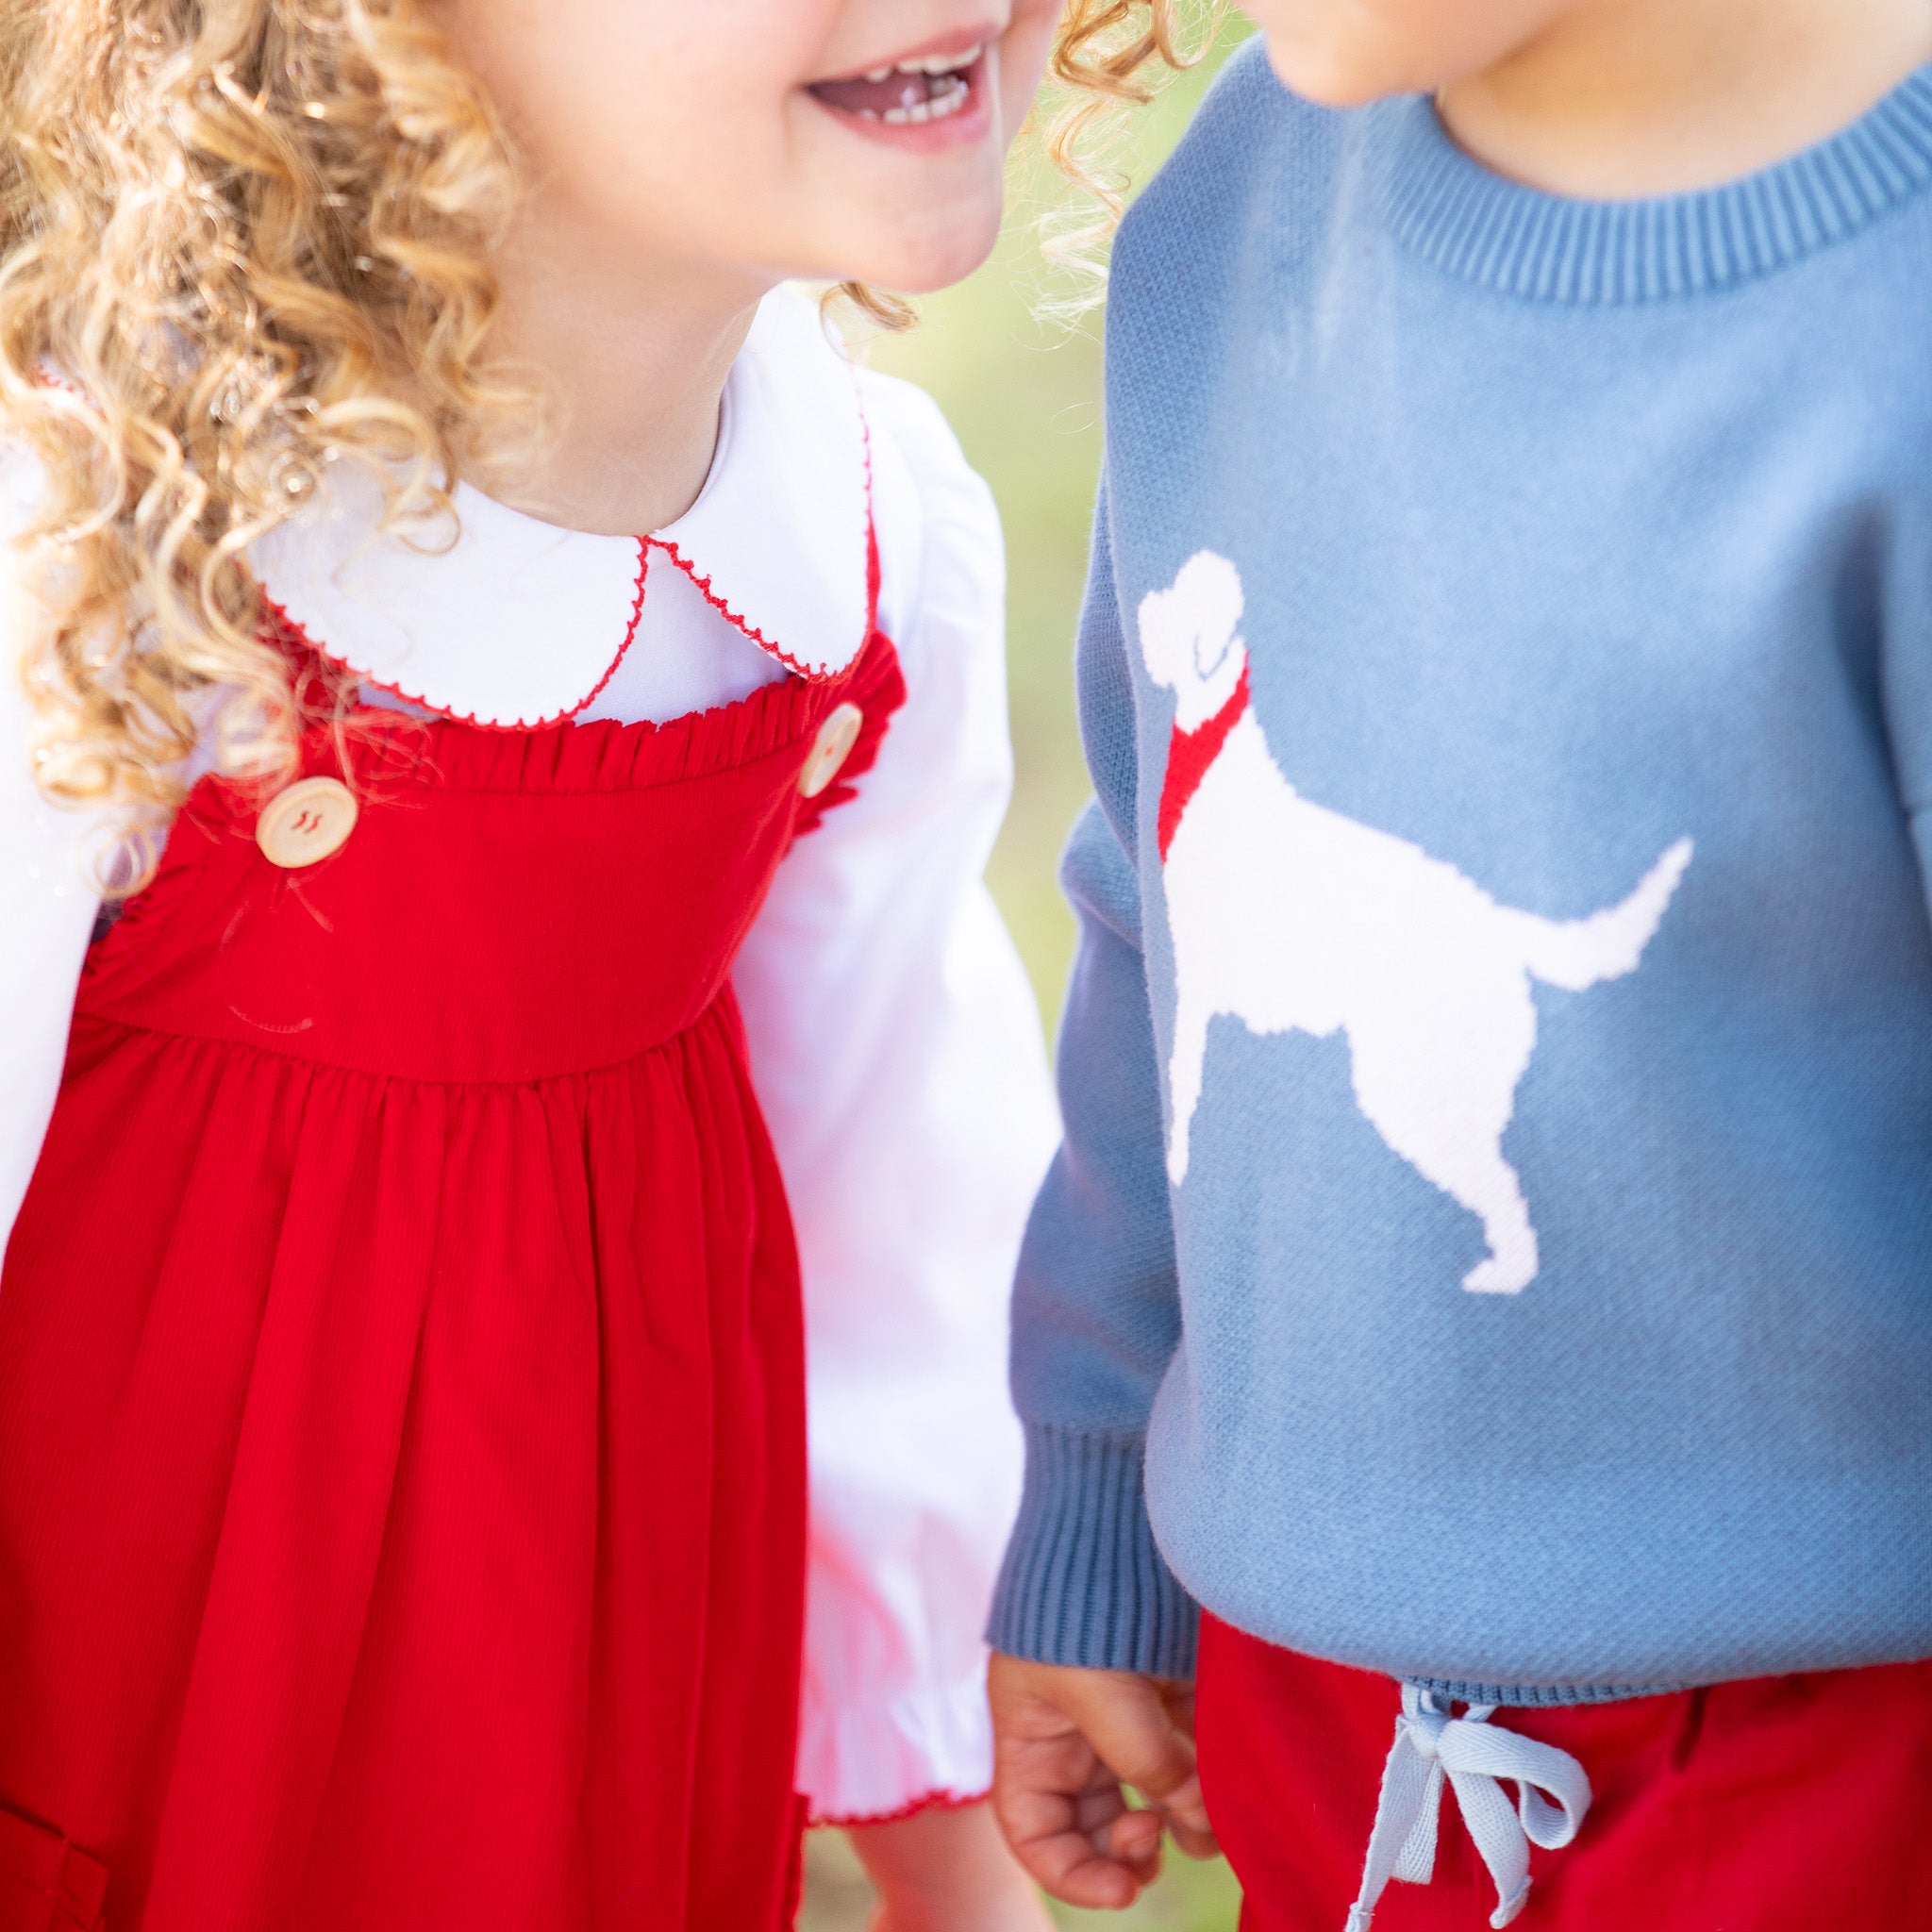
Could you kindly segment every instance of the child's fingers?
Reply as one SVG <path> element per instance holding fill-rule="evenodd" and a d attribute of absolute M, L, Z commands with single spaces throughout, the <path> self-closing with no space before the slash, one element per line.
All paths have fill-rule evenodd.
<path fill-rule="evenodd" d="M 1201 1794 L 1192 1740 L 1192 1700 L 1186 1687 L 1130 1674 L 1038 1665 L 996 1657 L 991 1686 L 999 1745 L 994 1807 L 1016 1855 L 1040 1884 L 1068 1903 L 1097 1908 L 1123 1907 L 1158 1874 L 1163 1825 L 1192 1857 L 1211 1856 L 1216 1848 Z M 1150 1809 L 1128 1809 L 1122 1780 L 1146 1793 Z"/>
<path fill-rule="evenodd" d="M 1218 1856 L 1219 1848 L 1207 1816 L 1197 1771 L 1186 1790 L 1192 1802 L 1178 1805 L 1157 1799 L 1153 1801 L 1180 1849 L 1191 1858 L 1207 1858 Z M 1191 1745 L 1195 1736 L 1195 1691 L 1191 1683 L 1162 1682 L 1161 1699 L 1171 1724 Z"/>
<path fill-rule="evenodd" d="M 1068 1712 L 1096 1754 L 1115 1776 L 1141 1790 L 1190 1857 L 1212 1857 L 1217 1849 L 1200 1786 L 1193 1740 L 1182 1723 L 1191 1712 L 1186 1706 L 1177 1711 L 1161 1687 L 1147 1679 L 1110 1677 L 1092 1673 L 1092 1681 L 1070 1683 L 1064 1699 Z"/>
<path fill-rule="evenodd" d="M 1003 1740 L 994 1793 L 995 1809 L 1015 1857 L 1038 1884 L 1063 1902 L 1088 1909 L 1121 1909 L 1131 1904 L 1141 1889 L 1158 1874 L 1159 1824 L 1150 1813 L 1130 1813 L 1116 1781 L 1070 1726 L 1063 1738 Z"/>
<path fill-rule="evenodd" d="M 1177 1814 L 1161 1806 L 1164 1819 L 1181 1850 L 1194 1859 L 1217 1857 L 1220 1850 L 1204 1814 Z M 1195 1691 L 1192 1683 L 1169 1682 L 1162 1685 L 1162 1699 L 1173 1724 L 1190 1741 L 1195 1738 Z M 1199 1796 L 1198 1779 L 1194 1788 Z"/>
<path fill-rule="evenodd" d="M 1156 1807 L 1152 1815 L 1158 1817 L 1182 1852 L 1191 1858 L 1202 1859 L 1213 1858 L 1219 1855 L 1218 1842 L 1210 1827 L 1193 1820 L 1205 1817 L 1205 1810 L 1191 1809 L 1184 1814 L 1162 1806 Z M 1199 1794 L 1197 1786 L 1193 1796 L 1197 1807 Z"/>
<path fill-rule="evenodd" d="M 1108 1854 L 1133 1872 L 1141 1884 L 1151 1883 L 1158 1875 L 1163 1824 L 1158 1812 L 1145 1809 L 1124 1809 L 1110 1824 L 1102 1840 Z"/>

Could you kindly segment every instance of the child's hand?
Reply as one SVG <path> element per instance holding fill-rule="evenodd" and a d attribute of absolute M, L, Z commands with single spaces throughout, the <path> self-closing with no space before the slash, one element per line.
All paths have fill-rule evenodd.
<path fill-rule="evenodd" d="M 927 1809 L 891 1823 L 849 1827 L 847 1832 L 882 1901 L 870 1932 L 1053 1932 L 1036 1890 L 1008 1852 L 987 1804 L 958 1807 Z"/>
<path fill-rule="evenodd" d="M 994 1809 L 1020 1863 L 1050 1892 L 1070 1905 L 1091 1909 L 1124 1909 L 1158 1874 L 1163 1824 L 1188 1855 L 1206 1858 L 1217 1851 L 1195 1769 L 1192 1686 L 1134 1674 L 1044 1665 L 995 1655 L 990 1683 L 996 1743 Z M 1151 1809 L 1129 1809 L 1122 1784 L 1137 1788 Z"/>

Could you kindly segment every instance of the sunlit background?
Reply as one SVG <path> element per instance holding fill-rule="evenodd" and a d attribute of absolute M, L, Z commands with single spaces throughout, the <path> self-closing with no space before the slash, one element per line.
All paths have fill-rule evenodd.
<path fill-rule="evenodd" d="M 1012 211 L 1005 240 L 991 263 L 961 288 L 924 302 L 916 332 L 871 345 L 871 361 L 921 383 L 944 406 L 974 466 L 990 480 L 1001 503 L 1010 560 L 1009 661 L 1018 774 L 1015 805 L 992 865 L 992 884 L 1026 959 L 1049 1026 L 1057 1016 L 1073 944 L 1073 925 L 1054 878 L 1059 846 L 1088 791 L 1077 741 L 1071 676 L 1071 647 L 1081 590 L 1100 445 L 1100 355 L 1097 322 L 1077 334 L 1037 314 L 1045 288 L 1035 228 L 1044 207 L 1067 199 L 1056 177 L 1024 154 L 1016 166 Z M 1235 1932 L 1239 1896 L 1224 1866 L 1196 1866 L 1172 1856 L 1163 1880 L 1129 1914 L 1062 1913 L 1063 1924 L 1150 1932 Z M 814 1833 L 803 1932 L 864 1932 L 874 1907 L 862 1875 L 839 1834 Z M 1140 184 L 1172 146 L 1214 67 L 1241 35 L 1232 26 L 1210 58 L 1136 119 L 1121 162 Z"/>

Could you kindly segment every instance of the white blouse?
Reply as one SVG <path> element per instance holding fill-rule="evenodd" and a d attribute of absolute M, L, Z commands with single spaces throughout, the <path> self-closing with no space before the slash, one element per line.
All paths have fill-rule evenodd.
<path fill-rule="evenodd" d="M 857 794 L 786 858 L 735 972 L 758 1089 L 793 1205 L 807 1300 L 812 1491 L 808 1622 L 798 1782 L 820 1820 L 857 1822 L 984 1791 L 991 1780 L 981 1627 L 1018 1489 L 1020 1446 L 1005 1387 L 1007 1291 L 1024 1214 L 1057 1136 L 1038 1013 L 982 874 L 1011 789 L 1003 652 L 1004 560 L 995 508 L 930 399 L 906 384 L 851 367 L 827 341 L 812 305 L 786 291 L 767 300 L 727 383 L 713 470 L 690 512 L 646 541 L 564 532 L 459 488 L 460 535 L 435 552 L 374 535 L 371 507 L 348 479 L 252 556 L 266 594 L 325 652 L 362 675 L 368 699 L 506 726 L 575 718 L 658 722 L 738 700 L 767 681 L 842 671 L 865 645 L 875 529 L 882 627 L 896 644 L 909 694 Z M 27 701 L 16 675 L 0 681 L 0 1237 L 12 1225 L 52 1111 L 109 825 L 47 806 L 32 782 Z M 43 619 L 0 551 L 0 634 L 24 641 Z M 0 513 L 9 533 L 25 521 L 31 491 L 17 461 L 0 478 Z"/>

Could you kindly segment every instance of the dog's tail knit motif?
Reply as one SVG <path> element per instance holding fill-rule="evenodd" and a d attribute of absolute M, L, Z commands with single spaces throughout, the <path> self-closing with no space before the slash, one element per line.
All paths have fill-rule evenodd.
<path fill-rule="evenodd" d="M 1622 903 L 1582 919 L 1558 924 L 1526 913 L 1516 914 L 1524 942 L 1524 960 L 1534 978 L 1561 990 L 1579 991 L 1635 972 L 1692 858 L 1693 842 L 1687 837 L 1669 848 L 1632 893 Z"/>

